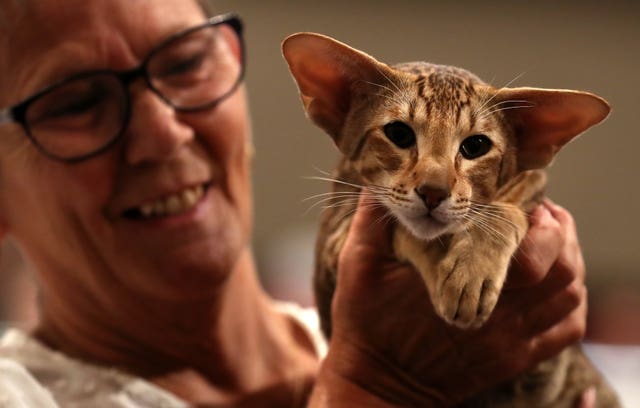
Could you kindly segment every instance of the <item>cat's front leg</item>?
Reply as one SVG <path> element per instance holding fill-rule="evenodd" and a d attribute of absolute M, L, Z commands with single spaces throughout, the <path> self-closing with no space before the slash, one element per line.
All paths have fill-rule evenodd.
<path fill-rule="evenodd" d="M 399 227 L 394 237 L 394 248 L 398 257 L 413 264 L 423 277 L 436 313 L 448 323 L 461 328 L 478 328 L 488 319 L 496 304 L 506 277 L 510 260 L 527 228 L 527 219 L 523 212 L 513 206 L 504 208 L 500 216 L 480 224 L 470 226 L 466 231 L 427 242 L 417 239 L 403 227 Z"/>
<path fill-rule="evenodd" d="M 541 171 L 525 171 L 515 177 L 501 189 L 497 197 L 497 201 L 487 207 L 482 214 L 475 213 L 470 217 L 471 221 L 464 232 L 459 232 L 450 237 L 447 253 L 432 270 L 437 271 L 432 298 L 436 311 L 449 323 L 462 328 L 476 328 L 481 326 L 489 317 L 497 302 L 504 283 L 511 260 L 528 228 L 528 214 L 542 200 L 546 183 L 546 174 Z"/>
<path fill-rule="evenodd" d="M 457 234 L 452 238 L 450 246 L 451 251 L 438 266 L 436 288 L 438 297 L 434 304 L 439 314 L 449 323 L 460 328 L 477 328 L 486 322 L 496 305 L 506 277 L 511 258 L 519 243 L 519 237 L 523 236 L 526 229 L 526 220 L 514 220 L 513 226 L 520 224 L 514 228 L 505 228 L 499 232 L 494 228 L 493 236 L 487 236 L 486 228 L 490 228 L 486 224 L 481 227 L 470 227 L 466 234 Z"/>

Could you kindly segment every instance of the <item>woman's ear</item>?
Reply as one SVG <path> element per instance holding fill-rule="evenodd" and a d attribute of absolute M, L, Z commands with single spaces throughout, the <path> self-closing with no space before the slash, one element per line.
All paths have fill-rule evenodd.
<path fill-rule="evenodd" d="M 556 153 L 567 143 L 590 127 L 604 120 L 610 112 L 610 107 L 605 100 L 591 93 L 568 90 L 559 90 L 532 88 L 505 88 L 496 92 L 496 100 L 501 103 L 505 115 L 513 126 L 516 133 L 518 148 L 518 161 L 520 170 L 541 168 L 550 164 Z"/>
<path fill-rule="evenodd" d="M 338 41 L 324 35 L 312 33 L 296 33 L 285 39 L 282 45 L 283 55 L 298 86 L 303 104 L 309 118 L 332 137 L 337 146 L 341 147 L 341 132 L 352 101 L 354 83 L 361 81 L 382 83 L 386 75 L 390 73 L 389 67 L 366 54 Z"/>

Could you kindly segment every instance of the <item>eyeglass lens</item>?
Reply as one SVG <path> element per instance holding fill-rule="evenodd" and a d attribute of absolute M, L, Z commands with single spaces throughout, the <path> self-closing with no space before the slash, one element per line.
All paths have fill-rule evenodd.
<path fill-rule="evenodd" d="M 101 149 L 118 137 L 127 119 L 128 105 L 128 94 L 123 82 L 117 74 L 106 72 L 77 77 L 57 86 L 33 101 L 25 113 L 25 120 L 31 136 L 44 151 L 55 157 L 69 159 L 89 155 Z M 189 32 L 170 41 L 154 51 L 145 65 L 148 82 L 152 89 L 177 110 L 196 110 L 211 106 L 234 90 L 242 74 L 242 52 L 240 40 L 234 29 L 226 23 L 213 26 L 208 26 Z"/>
<path fill-rule="evenodd" d="M 222 97 L 233 89 L 241 73 L 241 50 L 238 37 L 232 28 L 226 24 L 199 30 L 168 43 L 157 52 L 153 54 L 147 66 L 147 72 L 152 87 L 160 94 L 172 103 L 174 107 L 181 109 L 193 109 L 210 103 Z"/>
<path fill-rule="evenodd" d="M 32 103 L 26 113 L 25 119 L 32 135 L 44 150 L 56 156 L 67 158 L 86 154 L 105 145 L 119 132 L 126 115 L 127 95 L 119 79 L 113 75 L 107 73 L 75 79 L 55 88 Z"/>

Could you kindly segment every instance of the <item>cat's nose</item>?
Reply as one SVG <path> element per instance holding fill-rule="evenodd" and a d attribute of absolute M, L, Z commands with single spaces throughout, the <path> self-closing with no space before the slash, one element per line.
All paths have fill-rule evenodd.
<path fill-rule="evenodd" d="M 415 192 L 422 200 L 425 204 L 428 209 L 431 210 L 435 209 L 441 202 L 450 196 L 450 191 L 447 189 L 432 186 L 428 184 L 423 184 L 415 188 Z"/>

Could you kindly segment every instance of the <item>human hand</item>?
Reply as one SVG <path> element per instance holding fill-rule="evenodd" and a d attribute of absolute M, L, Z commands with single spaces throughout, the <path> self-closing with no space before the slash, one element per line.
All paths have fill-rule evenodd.
<path fill-rule="evenodd" d="M 548 201 L 531 214 L 531 225 L 514 263 L 507 286 L 491 317 L 479 330 L 463 331 L 447 325 L 435 315 L 422 280 L 412 267 L 394 260 L 391 244 L 391 225 L 384 221 L 385 211 L 364 193 L 339 260 L 337 289 L 334 298 L 332 314 L 332 336 L 328 355 L 321 369 L 311 406 L 353 406 L 366 400 L 366 406 L 443 406 L 454 405 L 516 374 L 553 355 L 581 338 L 585 330 L 586 292 L 584 285 L 584 266 L 572 218 L 568 212 Z"/>

